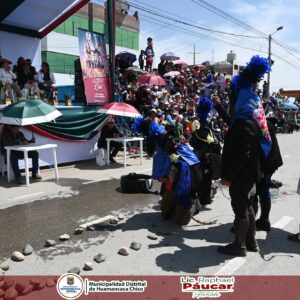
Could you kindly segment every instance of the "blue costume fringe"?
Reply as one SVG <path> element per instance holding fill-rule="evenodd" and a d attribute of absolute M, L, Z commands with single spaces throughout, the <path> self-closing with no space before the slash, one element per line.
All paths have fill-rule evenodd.
<path fill-rule="evenodd" d="M 169 175 L 171 168 L 171 161 L 168 154 L 156 144 L 157 150 L 153 158 L 152 178 L 156 180 L 160 179 L 158 178 L 161 177 L 166 177 Z"/>
<path fill-rule="evenodd" d="M 191 172 L 190 167 L 186 162 L 182 161 L 178 161 L 179 174 L 178 176 L 177 183 L 173 190 L 173 201 L 177 204 L 179 205 L 186 210 L 190 209 L 192 204 L 191 199 Z"/>

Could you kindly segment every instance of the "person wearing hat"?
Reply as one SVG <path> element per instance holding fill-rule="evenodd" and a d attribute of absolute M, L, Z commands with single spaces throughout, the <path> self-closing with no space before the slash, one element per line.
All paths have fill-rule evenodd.
<path fill-rule="evenodd" d="M 10 68 L 10 64 L 13 63 L 9 60 L 4 58 L 3 57 L 0 61 L 2 68 L 0 68 L 0 81 L 3 85 L 7 87 L 11 94 L 13 89 L 17 97 L 20 95 L 21 90 L 17 83 L 13 82 L 15 81 L 17 77 L 12 71 Z M 12 98 L 14 99 L 14 94 L 12 94 Z"/>
<path fill-rule="evenodd" d="M 213 104 L 212 100 L 208 98 L 202 97 L 199 101 L 196 111 L 200 125 L 199 128 L 194 131 L 190 140 L 190 143 L 202 163 L 201 166 L 201 170 L 202 174 L 199 185 L 198 195 L 199 195 L 201 205 L 205 206 L 211 203 L 212 199 L 211 195 L 211 191 L 213 175 L 211 168 L 211 162 L 212 158 L 218 156 L 218 158 L 220 163 L 221 146 L 218 140 L 212 130 L 210 122 L 213 112 Z"/>
<path fill-rule="evenodd" d="M 14 74 L 10 68 L 11 61 L 5 58 L 2 58 L 0 61 L 2 67 L 0 70 L 0 81 L 5 84 L 5 83 L 9 84 L 13 84 L 14 80 L 16 80 L 17 76 Z"/>
<path fill-rule="evenodd" d="M 218 251 L 227 255 L 240 256 L 246 256 L 248 251 L 253 252 L 258 252 L 259 248 L 255 236 L 256 231 L 255 214 L 253 207 L 252 198 L 255 184 L 262 175 L 261 163 L 269 156 L 272 148 L 272 140 L 265 115 L 260 98 L 257 93 L 256 88 L 258 83 L 265 74 L 271 72 L 271 67 L 267 58 L 263 58 L 257 55 L 252 57 L 245 69 L 232 79 L 231 84 L 231 98 L 230 102 L 231 110 L 230 126 L 225 138 L 222 157 L 222 177 L 221 184 L 228 186 L 231 199 L 231 204 L 235 217 L 234 221 L 235 231 L 235 240 L 227 245 L 218 247 Z"/>
<path fill-rule="evenodd" d="M 107 150 L 107 138 L 116 138 L 118 135 L 118 131 L 115 125 L 115 121 L 112 119 L 105 125 L 101 131 L 101 134 L 97 144 L 98 148 L 98 149 L 103 148 Z M 121 143 L 113 141 L 111 141 L 110 144 L 110 152 L 109 156 L 110 158 L 110 162 L 116 162 L 115 157 L 117 154 L 122 148 Z"/>

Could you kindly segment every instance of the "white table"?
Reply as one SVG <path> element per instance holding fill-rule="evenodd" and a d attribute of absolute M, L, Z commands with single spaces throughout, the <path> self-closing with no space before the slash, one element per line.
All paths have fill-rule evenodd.
<path fill-rule="evenodd" d="M 142 166 L 143 162 L 143 142 L 144 138 L 140 137 L 122 137 L 118 138 L 107 138 L 107 150 L 106 161 L 108 166 L 110 163 L 110 142 L 113 141 L 117 142 L 121 142 L 123 143 L 124 159 L 124 166 L 126 169 L 126 143 L 129 142 L 139 141 L 140 143 L 140 163 Z"/>
<path fill-rule="evenodd" d="M 35 151 L 48 149 L 52 149 L 53 155 L 54 166 L 56 179 L 57 181 L 59 180 L 57 163 L 57 159 L 56 152 L 57 144 L 47 144 L 41 145 L 29 144 L 27 145 L 22 145 L 6 146 L 5 148 L 7 152 L 7 172 L 8 182 L 11 182 L 11 176 L 12 172 L 11 168 L 10 157 L 11 151 L 20 151 L 24 153 L 25 170 L 26 180 L 26 185 L 28 186 L 30 185 L 29 181 L 29 177 L 28 156 L 28 152 L 31 151 Z"/>

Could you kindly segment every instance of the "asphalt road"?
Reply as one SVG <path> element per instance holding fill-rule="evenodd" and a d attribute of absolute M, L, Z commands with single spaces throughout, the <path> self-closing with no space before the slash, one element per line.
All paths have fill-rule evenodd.
<path fill-rule="evenodd" d="M 16 249 L 22 249 L 27 242 L 37 251 L 43 248 L 46 239 L 57 239 L 62 233 L 72 233 L 77 226 L 91 220 L 111 214 L 112 211 L 127 210 L 134 210 L 144 207 L 158 198 L 152 194 L 127 194 L 121 193 L 120 184 L 120 180 L 109 180 L 111 181 L 98 182 L 87 185 L 82 185 L 78 194 L 67 198 L 52 198 L 48 200 L 38 201 L 14 206 L 0 211 L 0 242 L 0 260 L 8 256 Z M 100 227 L 96 232 L 91 232 L 87 235 L 73 236 L 73 240 L 85 238 L 99 236 Z M 154 184 L 153 191 L 159 186 Z M 106 235 L 105 229 L 102 236 Z"/>
<path fill-rule="evenodd" d="M 177 226 L 171 221 L 162 221 L 157 203 L 159 197 L 154 194 L 120 194 L 118 180 L 83 185 L 72 197 L 67 198 L 59 197 L 41 201 L 36 201 L 0 210 L 0 261 L 6 259 L 13 251 L 22 249 L 27 242 L 34 247 L 35 253 L 27 258 L 21 263 L 11 263 L 11 267 L 7 274 L 61 274 L 75 266 L 82 267 L 85 261 L 92 260 L 93 256 L 100 252 L 107 256 L 107 260 L 88 273 L 101 275 L 140 274 L 196 274 L 281 275 L 300 275 L 300 243 L 287 241 L 287 234 L 299 232 L 300 219 L 299 196 L 296 192 L 300 171 L 300 133 L 282 135 L 278 136 L 284 162 L 284 166 L 275 174 L 274 178 L 283 182 L 283 187 L 279 190 L 271 190 L 273 195 L 271 217 L 272 229 L 270 233 L 258 232 L 257 237 L 261 253 L 248 253 L 247 258 L 233 258 L 216 252 L 217 246 L 232 241 L 234 237 L 230 230 L 233 218 L 227 189 L 219 190 L 214 202 L 196 217 L 202 220 L 217 220 L 217 225 L 201 226 L 194 221 L 182 228 Z M 117 214 L 123 212 L 126 219 L 118 224 L 98 228 L 93 232 L 88 231 L 79 236 L 72 235 L 74 228 L 93 219 L 110 214 Z M 142 244 L 141 251 L 130 251 L 130 256 L 124 257 L 117 254 L 120 247 L 129 246 L 134 239 Z M 45 239 L 57 239 L 63 233 L 71 234 L 71 240 L 67 242 L 59 242 L 55 248 L 43 248 Z M 146 236 L 150 233 L 157 234 L 158 240 L 151 240 Z"/>

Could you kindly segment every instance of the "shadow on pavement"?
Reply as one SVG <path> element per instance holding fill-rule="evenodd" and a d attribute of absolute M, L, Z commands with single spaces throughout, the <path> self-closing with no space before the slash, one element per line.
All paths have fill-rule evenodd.
<path fill-rule="evenodd" d="M 278 256 L 285 256 L 293 258 L 293 254 L 300 254 L 300 243 L 293 242 L 288 240 L 287 237 L 291 233 L 282 229 L 275 228 L 271 228 L 271 231 L 267 233 L 267 238 L 262 240 L 258 239 L 258 241 L 260 248 L 260 254 L 263 259 L 267 261 L 270 261 Z"/>

